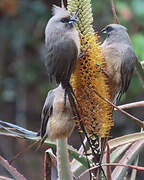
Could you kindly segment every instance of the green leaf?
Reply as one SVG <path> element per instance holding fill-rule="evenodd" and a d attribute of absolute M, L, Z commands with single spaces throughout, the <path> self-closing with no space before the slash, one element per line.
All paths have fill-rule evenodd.
<path fill-rule="evenodd" d="M 71 169 L 74 175 L 77 176 L 83 171 L 86 170 L 86 167 L 80 163 L 80 162 L 75 159 L 73 159 L 71 163 Z M 80 152 L 80 151 L 79 150 L 79 152 Z"/>
<path fill-rule="evenodd" d="M 136 169 L 132 169 L 131 177 L 130 180 L 136 179 L 137 170 Z M 134 163 L 135 166 L 138 166 L 139 159 L 139 155 L 138 155 Z"/>
<path fill-rule="evenodd" d="M 80 174 L 80 172 L 84 171 L 85 170 L 87 169 L 82 165 L 81 164 L 78 168 L 77 166 L 77 170 L 76 168 L 74 172 L 73 170 L 73 174 L 76 176 Z"/>
<path fill-rule="evenodd" d="M 10 136 L 13 137 L 18 138 L 22 138 L 34 141 L 39 141 L 40 139 L 40 137 L 35 135 L 38 133 L 31 131 L 30 131 L 19 126 L 9 123 L 5 122 L 6 121 L 1 121 L 0 125 L 0 127 L 3 127 L 1 128 L 0 129 L 0 135 Z M 78 151 L 70 146 L 68 146 L 68 149 L 70 156 L 74 158 L 87 168 L 89 167 L 87 161 L 86 157 L 77 152 Z M 46 139 L 44 143 L 51 147 L 56 149 L 56 142 L 54 141 L 52 141 L 48 139 Z M 10 127 L 14 128 L 15 129 L 11 129 L 11 130 L 6 127 L 1 125 L 1 123 L 4 124 L 5 124 Z M 18 133 L 19 132 L 21 133 Z"/>
<path fill-rule="evenodd" d="M 139 133 L 135 133 L 119 137 L 108 141 L 108 143 L 111 151 L 113 148 L 117 148 L 116 147 L 130 143 L 132 143 L 136 141 L 140 140 L 144 138 L 144 132 L 137 132 Z"/>
<path fill-rule="evenodd" d="M 58 173 L 57 172 L 57 166 L 56 157 L 53 153 L 52 149 L 48 149 L 47 151 L 46 149 L 44 160 L 44 174 L 45 180 L 51 180 L 49 179 L 56 180 L 57 180 Z"/>
<path fill-rule="evenodd" d="M 113 163 L 118 161 L 119 160 L 120 160 L 121 155 L 124 153 L 131 144 L 132 143 L 127 143 L 129 144 L 125 144 L 116 148 L 116 149 L 111 152 L 110 157 L 110 162 Z M 106 154 L 105 152 L 102 163 L 105 164 L 106 162 Z"/>
<path fill-rule="evenodd" d="M 0 120 L 0 127 L 2 123 L 3 124 L 15 129 L 16 130 L 27 135 L 33 136 L 37 136 L 37 133 L 35 132 L 30 131 L 26 129 L 16 125 L 5 121 Z M 3 126 L 1 127 L 6 128 L 6 130 L 13 133 L 13 131 L 9 131 L 9 129 Z M 21 135 L 21 134 L 20 133 L 20 135 Z"/>
<path fill-rule="evenodd" d="M 1 155 L 0 157 L 0 163 L 12 176 L 15 180 L 26 180 L 26 178 L 17 171 L 14 167 L 9 164 L 7 160 L 5 160 Z"/>
<path fill-rule="evenodd" d="M 72 173 L 70 168 L 70 164 L 68 155 L 67 146 L 67 139 L 58 139 L 57 142 L 57 163 L 58 175 L 58 179 L 66 180 L 70 180 L 74 179 L 72 177 Z"/>
<path fill-rule="evenodd" d="M 119 162 L 121 164 L 132 164 L 132 162 L 136 159 L 137 155 L 141 152 L 144 146 L 144 139 L 140 140 L 132 144 L 132 145 L 125 153 Z M 127 168 L 125 167 L 119 167 L 119 166 L 115 168 L 112 173 L 112 179 L 116 179 L 119 180 L 123 179 L 127 170 Z"/>

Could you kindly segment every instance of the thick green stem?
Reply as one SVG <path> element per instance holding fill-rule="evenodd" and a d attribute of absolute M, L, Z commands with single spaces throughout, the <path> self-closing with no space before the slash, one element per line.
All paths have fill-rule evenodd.
<path fill-rule="evenodd" d="M 58 175 L 58 179 L 61 180 L 73 180 L 72 175 L 72 173 L 70 167 L 69 156 L 67 148 L 67 138 L 65 139 L 61 139 L 57 140 L 57 163 Z"/>

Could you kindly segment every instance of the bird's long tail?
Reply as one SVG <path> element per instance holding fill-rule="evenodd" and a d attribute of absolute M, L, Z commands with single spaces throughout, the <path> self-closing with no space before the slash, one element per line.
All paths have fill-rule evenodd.
<path fill-rule="evenodd" d="M 66 103 L 66 98 L 67 94 L 70 102 L 71 100 L 70 104 L 72 107 L 72 108 L 76 109 L 74 110 L 78 112 L 77 106 L 78 106 L 80 110 L 81 108 L 81 107 L 75 94 L 70 82 L 69 81 L 65 81 L 61 83 L 63 88 L 65 89 L 64 102 L 65 105 Z"/>

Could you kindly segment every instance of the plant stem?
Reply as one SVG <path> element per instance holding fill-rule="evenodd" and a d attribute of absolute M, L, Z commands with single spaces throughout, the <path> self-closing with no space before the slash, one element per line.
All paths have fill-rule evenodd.
<path fill-rule="evenodd" d="M 120 24 L 117 16 L 114 4 L 113 0 L 110 0 L 113 14 L 115 22 L 117 23 L 115 24 Z"/>
<path fill-rule="evenodd" d="M 63 139 L 58 139 L 57 142 L 57 163 L 58 175 L 58 179 L 61 180 L 73 180 L 72 175 L 72 173 L 70 169 L 69 156 L 67 148 L 67 138 Z"/>
<path fill-rule="evenodd" d="M 136 102 L 122 105 L 118 106 L 118 108 L 122 109 L 126 109 L 138 107 L 143 107 L 144 105 L 144 101 L 138 101 L 140 102 Z M 119 110 L 115 108 L 114 110 Z"/>
<path fill-rule="evenodd" d="M 125 111 L 114 104 L 110 101 L 104 97 L 98 92 L 95 90 L 94 90 L 96 94 L 97 95 L 102 99 L 113 106 L 113 107 L 121 112 L 129 117 L 141 127 L 144 128 L 144 122 L 133 116 Z"/>

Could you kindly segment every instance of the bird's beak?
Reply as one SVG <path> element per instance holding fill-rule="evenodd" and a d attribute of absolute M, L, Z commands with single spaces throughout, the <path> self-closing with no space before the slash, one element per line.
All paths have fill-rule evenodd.
<path fill-rule="evenodd" d="M 76 22 L 78 22 L 77 15 L 78 17 L 78 10 L 80 9 L 77 9 L 75 14 L 73 15 L 69 21 L 69 24 Z"/>
<path fill-rule="evenodd" d="M 104 33 L 106 34 L 107 32 L 105 28 L 104 28 L 99 32 Z"/>

